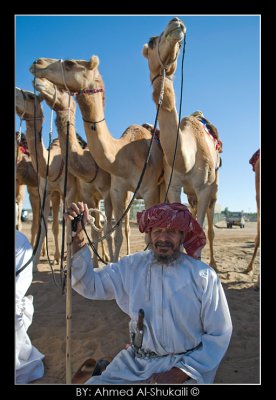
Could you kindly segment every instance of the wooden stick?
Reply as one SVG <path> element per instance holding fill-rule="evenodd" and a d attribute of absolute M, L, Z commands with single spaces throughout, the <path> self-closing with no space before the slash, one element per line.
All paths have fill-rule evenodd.
<path fill-rule="evenodd" d="M 66 384 L 71 384 L 72 377 L 71 354 L 71 332 L 72 310 L 72 298 L 71 275 L 71 246 L 72 240 L 71 221 L 68 221 L 66 226 L 67 230 L 67 262 L 66 285 Z"/>

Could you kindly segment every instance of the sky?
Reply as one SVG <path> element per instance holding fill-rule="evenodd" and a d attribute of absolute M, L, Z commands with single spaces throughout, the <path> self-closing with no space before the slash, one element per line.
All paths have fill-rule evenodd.
<path fill-rule="evenodd" d="M 105 83 L 105 116 L 108 127 L 113 137 L 119 138 L 128 126 L 134 124 L 155 123 L 156 108 L 152 98 L 152 87 L 150 82 L 147 61 L 142 54 L 143 45 L 153 36 L 159 35 L 173 17 L 180 17 L 187 28 L 184 64 L 184 75 L 182 101 L 182 118 L 200 109 L 204 114 L 218 129 L 220 138 L 223 142 L 222 165 L 219 171 L 219 184 L 217 202 L 223 211 L 226 207 L 232 211 L 256 212 L 255 187 L 255 177 L 248 160 L 260 146 L 261 133 L 260 128 L 260 52 L 261 16 L 256 15 L 130 15 L 126 16 L 112 15 L 15 15 L 15 77 L 16 87 L 34 92 L 32 84 L 33 76 L 28 70 L 33 61 L 42 57 L 62 59 L 87 59 L 96 54 L 100 60 L 99 70 Z M 45 102 L 42 102 L 45 117 L 42 136 L 46 147 L 49 145 L 50 109 Z M 181 71 L 182 47 L 174 80 L 177 111 L 179 106 L 181 83 Z M 77 108 L 76 121 L 76 130 L 86 140 L 81 114 Z M 31 208 L 26 192 L 23 208 Z M 14 128 L 19 129 L 20 120 L 16 115 Z M 54 123 L 53 138 L 58 136 Z M 182 194 L 182 202 L 187 203 L 186 195 Z M 21 129 L 25 132 L 25 122 Z"/>

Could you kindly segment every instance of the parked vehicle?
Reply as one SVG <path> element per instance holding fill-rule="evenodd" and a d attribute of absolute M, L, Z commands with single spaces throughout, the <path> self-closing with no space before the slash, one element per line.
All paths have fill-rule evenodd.
<path fill-rule="evenodd" d="M 229 212 L 225 220 L 226 220 L 227 228 L 232 228 L 233 225 L 240 226 L 240 228 L 244 228 L 245 226 L 245 220 L 242 212 Z"/>
<path fill-rule="evenodd" d="M 25 209 L 22 209 L 21 216 L 21 221 L 24 222 L 28 220 L 29 218 L 29 211 Z"/>

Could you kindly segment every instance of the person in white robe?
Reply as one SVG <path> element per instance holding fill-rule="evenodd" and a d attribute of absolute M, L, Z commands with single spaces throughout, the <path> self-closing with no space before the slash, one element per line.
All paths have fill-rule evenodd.
<path fill-rule="evenodd" d="M 82 223 L 77 219 L 82 213 L 84 226 L 89 217 L 86 203 L 79 202 L 71 204 L 64 216 L 66 220 L 76 220 L 77 228 L 72 239 L 72 288 L 86 298 L 97 300 L 110 300 L 115 299 L 120 309 L 130 317 L 129 327 L 131 342 L 129 347 L 120 351 L 114 358 L 101 375 L 91 377 L 85 384 L 117 384 L 188 383 L 209 384 L 214 382 L 216 372 L 228 348 L 232 332 L 232 324 L 226 297 L 218 276 L 212 268 L 198 259 L 198 254 L 207 241 L 202 229 L 186 207 L 179 203 L 168 204 L 162 203 L 154 206 L 137 215 L 140 232 L 148 232 L 151 243 L 150 249 L 123 257 L 120 261 L 101 268 L 93 269 L 90 251 L 86 244 Z"/>
<path fill-rule="evenodd" d="M 15 378 L 16 384 L 25 384 L 40 378 L 44 375 L 43 354 L 39 352 L 35 346 L 33 346 L 29 337 L 27 331 L 32 322 L 34 310 L 33 303 L 33 296 L 29 295 L 25 295 L 31 284 L 33 277 L 33 263 L 28 261 L 32 258 L 32 248 L 30 243 L 26 236 L 23 233 L 16 230 L 15 235 L 15 250 L 16 280 L 15 287 L 16 293 L 15 316 Z"/>

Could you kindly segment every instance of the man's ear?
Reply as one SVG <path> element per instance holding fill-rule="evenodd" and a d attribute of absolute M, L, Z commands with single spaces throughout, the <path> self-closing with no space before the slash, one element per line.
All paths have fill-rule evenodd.
<path fill-rule="evenodd" d="M 147 233 L 145 233 L 145 242 L 147 246 L 151 243 L 151 231 Z"/>

